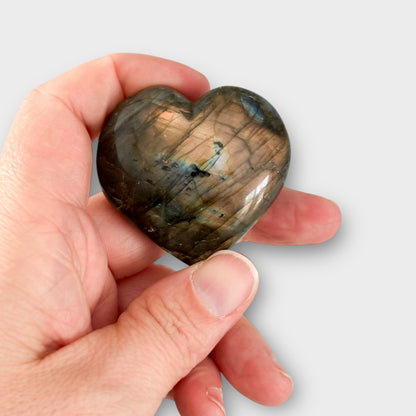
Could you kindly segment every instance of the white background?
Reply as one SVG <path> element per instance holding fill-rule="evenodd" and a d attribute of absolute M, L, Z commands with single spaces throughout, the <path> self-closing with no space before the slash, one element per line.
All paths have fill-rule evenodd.
<path fill-rule="evenodd" d="M 416 415 L 415 268 L 415 245 L 416 72 L 415 55 L 416 31 L 414 1 L 295 1 L 150 1 L 63 1 L 3 2 L 0 8 L 0 138 L 2 145 L 20 102 L 29 90 L 76 65 L 111 52 L 141 52 L 180 61 L 206 74 L 212 86 L 235 85 L 250 89 L 265 97 L 277 108 L 285 122 L 291 138 L 293 154 L 287 186 L 322 195 L 338 202 L 344 216 L 339 234 L 331 241 L 318 246 L 274 247 L 245 244 L 237 247 L 252 259 L 260 271 L 261 281 L 259 293 L 248 314 L 267 339 L 278 357 L 294 379 L 295 389 L 292 398 L 280 408 L 267 408 L 251 402 L 226 385 L 225 402 L 229 415 Z M 158 416 L 176 415 L 174 404 L 166 402 L 159 411 Z M 93 191 L 98 193 L 99 187 L 94 178 Z"/>

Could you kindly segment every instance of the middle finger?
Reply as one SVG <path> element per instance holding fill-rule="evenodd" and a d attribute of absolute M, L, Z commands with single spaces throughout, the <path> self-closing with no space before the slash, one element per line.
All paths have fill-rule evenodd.
<path fill-rule="evenodd" d="M 324 198 L 284 188 L 274 203 L 254 227 L 247 234 L 244 239 L 260 243 L 275 244 L 315 244 L 327 240 L 333 236 L 338 229 L 341 219 L 340 211 L 336 204 Z M 108 253 L 109 265 L 116 279 L 120 279 L 135 274 L 149 266 L 155 260 L 163 255 L 164 251 L 114 209 L 101 192 L 89 199 L 88 210 L 98 226 Z"/>
<path fill-rule="evenodd" d="M 115 279 L 118 280 L 138 273 L 146 268 L 165 253 L 162 249 L 153 242 L 144 234 L 119 213 L 115 209 L 106 199 L 102 192 L 90 198 L 87 206 L 87 210 L 97 226 L 107 251 L 108 263 Z"/>

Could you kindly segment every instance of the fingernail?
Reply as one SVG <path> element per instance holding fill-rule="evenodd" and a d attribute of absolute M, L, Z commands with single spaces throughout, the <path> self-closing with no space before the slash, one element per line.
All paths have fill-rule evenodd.
<path fill-rule="evenodd" d="M 216 387 L 208 387 L 207 390 L 206 395 L 207 393 L 207 398 L 211 401 L 220 409 L 221 413 L 225 416 L 225 409 L 223 405 L 223 393 L 222 388 Z"/>
<path fill-rule="evenodd" d="M 274 353 L 270 353 L 270 356 L 271 360 L 274 364 L 279 375 L 280 374 L 288 383 L 288 384 L 292 385 L 292 389 L 293 387 L 293 381 L 290 375 L 285 371 L 280 363 L 277 359 L 273 354 Z"/>
<path fill-rule="evenodd" d="M 203 305 L 215 315 L 222 317 L 231 313 L 250 297 L 257 288 L 258 282 L 258 274 L 253 264 L 241 254 L 230 251 L 223 251 L 215 254 L 207 260 L 197 265 L 192 275 L 192 280 L 195 293 Z"/>
<path fill-rule="evenodd" d="M 279 370 L 281 375 L 285 378 L 288 379 L 291 384 L 293 384 L 293 380 L 292 379 L 288 373 L 282 370 Z"/>

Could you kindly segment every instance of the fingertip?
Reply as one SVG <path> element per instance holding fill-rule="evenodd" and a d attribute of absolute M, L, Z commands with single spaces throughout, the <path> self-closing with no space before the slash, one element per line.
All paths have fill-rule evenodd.
<path fill-rule="evenodd" d="M 316 204 L 314 222 L 314 236 L 311 234 L 311 243 L 321 243 L 332 239 L 338 231 L 341 223 L 342 216 L 340 208 L 334 201 L 321 197 L 317 197 Z"/>
<path fill-rule="evenodd" d="M 275 406 L 283 403 L 291 396 L 293 389 L 293 381 L 276 358 L 267 343 L 255 327 L 244 317 L 231 328 L 214 349 L 212 355 L 219 369 L 234 387 L 242 394 L 248 398 L 262 405 Z"/>
<path fill-rule="evenodd" d="M 329 234 L 329 239 L 331 239 L 338 231 L 341 225 L 342 221 L 342 213 L 340 208 L 335 202 L 331 201 L 329 201 L 331 206 L 331 213 L 330 211 L 329 218 L 333 217 L 332 218 L 331 225 L 331 231 Z"/>
<path fill-rule="evenodd" d="M 186 416 L 194 415 L 225 416 L 223 396 L 222 382 L 220 373 L 214 362 L 209 358 L 207 358 L 200 363 L 184 378 L 176 385 L 173 391 L 173 395 L 178 409 L 181 415 Z"/>
<path fill-rule="evenodd" d="M 286 389 L 283 390 L 285 390 L 287 394 L 287 398 L 289 398 L 293 391 L 294 387 L 294 383 L 292 378 L 289 374 L 282 370 L 281 372 L 282 378 L 281 377 L 282 383 L 280 384 L 286 385 Z"/>
<path fill-rule="evenodd" d="M 226 261 L 232 267 L 236 265 L 247 268 L 253 277 L 255 284 L 258 284 L 259 278 L 258 271 L 256 267 L 252 261 L 246 256 L 240 253 L 233 250 L 221 250 L 211 255 L 209 259 L 213 259 L 214 257 L 221 256 L 223 261 Z"/>
<path fill-rule="evenodd" d="M 276 392 L 274 394 L 270 399 L 269 405 L 277 406 L 283 404 L 289 399 L 293 392 L 294 386 L 292 378 L 283 370 L 280 370 L 277 375 L 275 384 L 276 388 Z"/>
<path fill-rule="evenodd" d="M 189 99 L 192 101 L 196 101 L 209 91 L 210 89 L 209 81 L 205 75 L 185 65 L 181 65 L 181 70 L 180 68 L 179 73 L 182 78 L 181 92 Z"/>
<path fill-rule="evenodd" d="M 225 410 L 223 400 L 223 391 L 222 387 L 208 387 L 206 393 L 207 399 L 212 402 L 215 406 L 213 410 L 213 416 L 216 414 L 220 415 L 225 416 Z"/>
<path fill-rule="evenodd" d="M 289 399 L 293 392 L 294 386 L 292 378 L 273 357 L 269 363 L 268 367 L 263 366 L 262 374 L 263 380 L 259 380 L 259 384 L 257 385 L 257 389 L 252 388 L 247 394 L 247 397 L 260 404 L 268 406 L 278 406 L 284 403 Z M 261 367 L 260 365 L 257 370 L 251 369 L 254 371 L 259 371 Z M 264 388 L 260 388 L 262 382 Z M 266 361 L 262 364 L 266 364 L 267 360 Z"/>
<path fill-rule="evenodd" d="M 286 402 L 289 399 L 293 392 L 294 386 L 292 378 L 283 370 L 280 368 L 275 367 L 273 373 L 269 369 L 268 380 L 268 385 L 254 394 L 252 396 L 248 395 L 249 398 L 258 403 L 267 406 L 279 406 Z"/>
<path fill-rule="evenodd" d="M 156 85 L 163 85 L 177 90 L 191 100 L 197 100 L 210 89 L 207 78 L 203 74 L 188 66 L 178 62 L 150 55 L 134 54 L 125 54 L 124 53 L 111 55 L 112 60 L 126 96 L 130 96 L 145 88 Z"/>

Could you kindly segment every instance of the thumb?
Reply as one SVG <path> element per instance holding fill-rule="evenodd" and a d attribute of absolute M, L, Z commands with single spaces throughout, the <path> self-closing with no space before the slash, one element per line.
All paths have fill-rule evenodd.
<path fill-rule="evenodd" d="M 153 414 L 162 400 L 178 381 L 207 356 L 223 336 L 239 319 L 253 298 L 258 286 L 258 273 L 250 261 L 240 254 L 229 251 L 223 251 L 215 254 L 207 260 L 175 273 L 163 279 L 142 293 L 120 317 L 116 324 L 91 334 L 89 345 L 94 353 L 94 357 L 90 357 L 89 378 L 97 366 L 101 382 L 104 375 L 107 382 L 116 381 L 119 388 L 129 397 L 133 397 L 136 410 L 140 400 L 142 414 Z"/>

